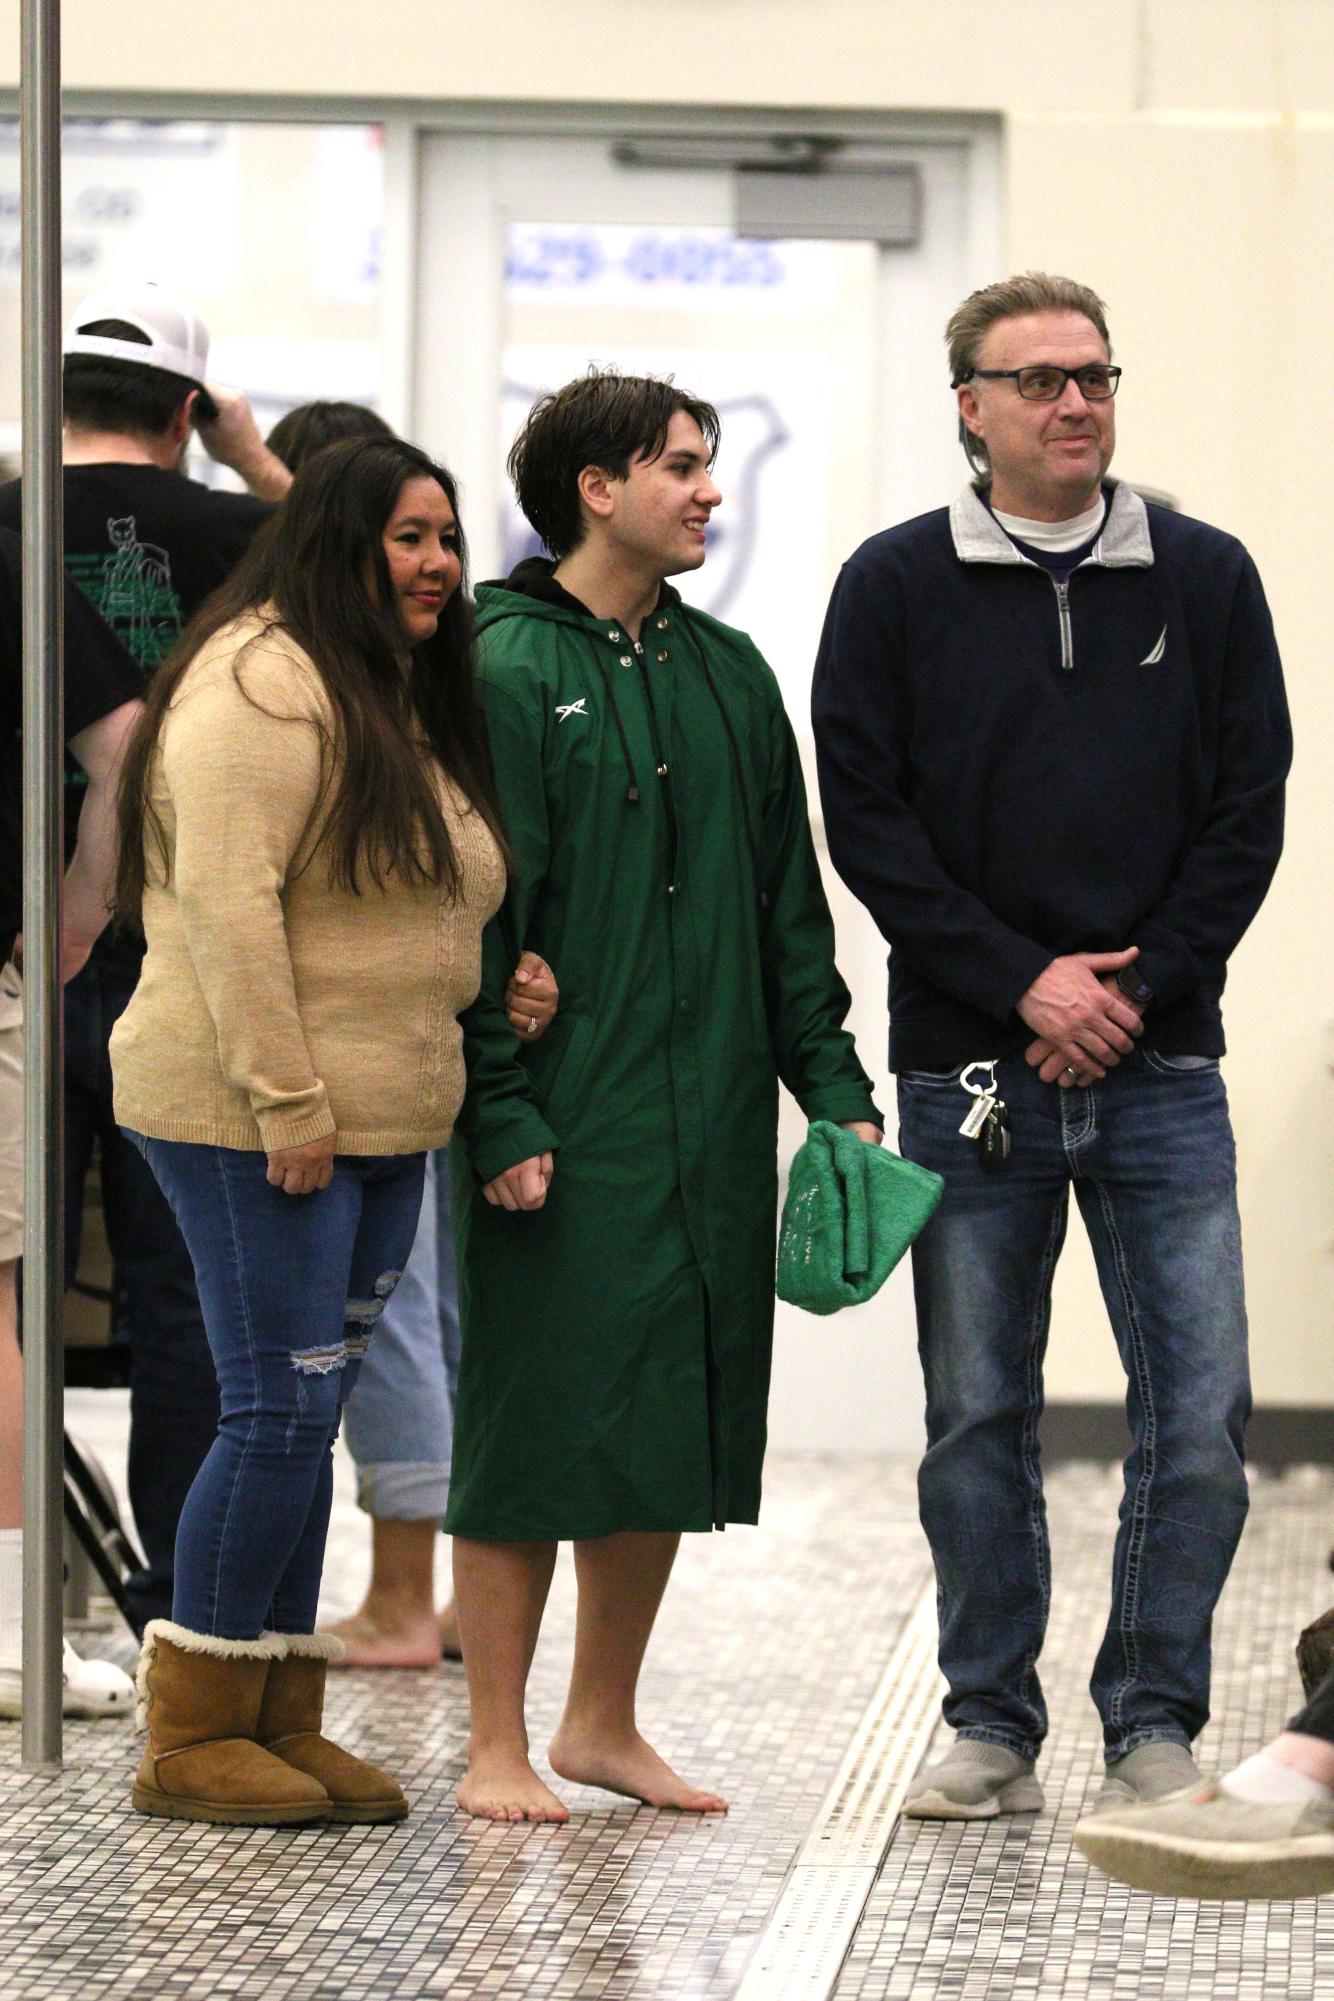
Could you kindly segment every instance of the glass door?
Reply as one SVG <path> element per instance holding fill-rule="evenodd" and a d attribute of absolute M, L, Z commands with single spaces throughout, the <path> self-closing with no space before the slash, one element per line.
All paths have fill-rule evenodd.
<path fill-rule="evenodd" d="M 969 207 L 971 163 L 963 142 L 879 150 L 880 167 L 905 198 L 882 231 L 875 160 L 834 190 L 775 178 L 775 231 L 791 211 L 793 234 L 740 234 L 737 216 L 768 193 L 727 157 L 726 142 L 700 148 L 671 138 L 657 149 L 622 140 L 430 134 L 422 142 L 417 193 L 419 282 L 414 377 L 415 433 L 457 473 L 478 578 L 502 574 L 535 544 L 503 477 L 507 448 L 533 398 L 599 362 L 673 377 L 720 408 L 724 435 L 715 474 L 722 493 L 705 568 L 680 582 L 686 598 L 751 634 L 776 672 L 803 751 L 816 833 L 837 930 L 840 967 L 854 995 L 852 1026 L 892 1124 L 893 1101 L 885 1066 L 885 947 L 824 857 L 810 740 L 810 674 L 830 589 L 842 560 L 874 529 L 948 500 L 965 473 L 957 449 L 941 339 L 946 316 L 969 286 L 978 224 Z M 870 1307 L 821 1326 L 781 1305 L 772 1417 L 775 1440 L 797 1446 L 916 1446 L 921 1428 L 901 1385 L 918 1377 L 906 1271 Z M 797 1108 L 785 1101 L 781 1145 L 785 1162 L 805 1135 Z M 855 234 L 863 211 L 877 236 Z"/>

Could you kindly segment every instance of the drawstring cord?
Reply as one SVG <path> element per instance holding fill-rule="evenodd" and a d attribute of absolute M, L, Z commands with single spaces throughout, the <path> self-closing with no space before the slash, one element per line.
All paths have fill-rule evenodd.
<path fill-rule="evenodd" d="M 646 702 L 650 739 L 657 777 L 661 781 L 667 826 L 670 873 L 674 884 L 679 843 L 679 833 L 668 765 L 660 744 L 656 711 L 641 648 L 636 646 L 636 654 Z M 604 659 L 593 636 L 589 634 L 589 642 L 597 669 L 605 689 L 627 772 L 627 803 L 638 804 L 641 797 L 628 740 L 616 695 L 613 675 L 604 664 Z"/>
<path fill-rule="evenodd" d="M 616 697 L 613 678 L 606 668 L 600 650 L 590 634 L 589 642 L 596 668 L 605 690 L 621 747 L 628 780 L 626 796 L 627 803 L 638 804 L 641 795 L 624 725 Z"/>
<path fill-rule="evenodd" d="M 691 627 L 684 606 L 680 606 L 680 622 L 721 719 L 735 773 L 760 909 L 769 909 L 769 896 L 761 884 L 760 849 L 738 741 L 733 724 L 704 651 Z M 644 691 L 656 774 L 662 783 L 673 878 L 678 850 L 679 832 L 668 766 L 661 749 L 651 683 L 641 645 L 636 645 L 636 658 Z M 627 779 L 626 802 L 633 805 L 640 803 L 641 795 L 627 734 L 615 692 L 614 677 L 605 665 L 602 651 L 592 633 L 585 629 L 594 664 L 606 693 L 625 767 Z"/>
<path fill-rule="evenodd" d="M 641 644 L 637 644 L 635 654 L 646 703 L 651 745 L 657 776 L 662 784 L 665 813 L 667 818 L 669 849 L 672 879 L 675 883 L 677 857 L 679 852 L 679 831 L 668 764 L 661 747 L 658 731 L 658 722 L 651 684 Z"/>
<path fill-rule="evenodd" d="M 725 705 L 704 652 L 683 611 L 681 621 L 718 711 L 726 734 L 735 771 L 751 856 L 760 909 L 768 910 L 769 898 L 761 883 L 760 852 L 739 746 L 730 715 Z"/>

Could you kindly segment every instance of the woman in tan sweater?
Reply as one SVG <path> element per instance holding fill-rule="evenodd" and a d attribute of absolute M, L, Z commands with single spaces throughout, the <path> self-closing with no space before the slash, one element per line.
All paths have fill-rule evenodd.
<path fill-rule="evenodd" d="M 149 946 L 141 982 L 112 1039 L 117 1116 L 143 1149 L 190 1247 L 223 1399 L 220 1432 L 182 1511 L 172 1620 L 149 1625 L 139 1673 L 150 1737 L 132 1797 L 143 1813 L 249 1823 L 399 1819 L 408 1809 L 398 1785 L 320 1736 L 325 1665 L 340 1643 L 313 1631 L 331 1499 L 333 1440 L 362 1355 L 411 1249 L 421 1204 L 424 1153 L 448 1140 L 465 1085 L 457 1016 L 479 989 L 481 928 L 503 897 L 506 861 L 472 675 L 463 542 L 451 477 L 410 445 L 376 437 L 335 446 L 310 462 L 229 583 L 207 604 L 155 681 L 127 760 L 122 797 L 121 908 L 141 917 Z"/>

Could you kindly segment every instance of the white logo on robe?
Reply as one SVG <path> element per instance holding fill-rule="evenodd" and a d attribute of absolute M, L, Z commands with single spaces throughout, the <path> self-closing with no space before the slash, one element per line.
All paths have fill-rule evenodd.
<path fill-rule="evenodd" d="M 558 722 L 562 722 L 572 715 L 586 717 L 585 703 L 587 698 L 580 698 L 567 705 L 557 705 L 555 712 Z"/>

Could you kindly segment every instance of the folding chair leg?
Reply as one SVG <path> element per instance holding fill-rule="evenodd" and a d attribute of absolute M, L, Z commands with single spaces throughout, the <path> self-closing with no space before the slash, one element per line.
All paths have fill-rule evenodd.
<path fill-rule="evenodd" d="M 124 1580 L 130 1571 L 145 1567 L 142 1559 L 75 1442 L 65 1433 L 64 1508 L 65 1519 L 105 1589 L 137 1640 L 142 1639 L 144 1623 L 132 1608 Z"/>

